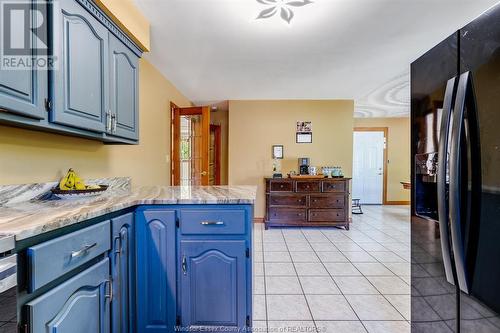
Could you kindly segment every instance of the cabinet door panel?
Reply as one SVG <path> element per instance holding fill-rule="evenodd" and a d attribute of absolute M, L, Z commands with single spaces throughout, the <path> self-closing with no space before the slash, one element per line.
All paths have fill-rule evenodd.
<path fill-rule="evenodd" d="M 108 33 L 105 27 L 96 20 L 82 7 L 77 2 L 70 0 L 62 0 L 60 4 L 60 10 L 54 13 L 54 52 L 59 60 L 59 70 L 54 72 L 54 84 L 53 91 L 55 106 L 51 118 L 53 122 L 103 133 L 105 129 L 105 117 L 108 106 Z"/>
<path fill-rule="evenodd" d="M 110 40 L 110 53 L 111 57 L 110 68 L 110 84 L 111 88 L 110 95 L 110 107 L 111 111 L 116 117 L 116 122 L 115 131 L 111 134 L 129 139 L 138 140 L 138 57 L 116 38 L 110 32 L 109 36 Z"/>
<path fill-rule="evenodd" d="M 89 332 L 104 333 L 109 333 L 109 298 L 105 296 L 109 291 L 109 284 L 107 282 L 109 278 L 109 260 L 106 259 L 88 269 L 36 299 L 27 304 L 30 323 L 32 333 L 43 333 L 47 332 L 60 333 L 85 333 Z"/>
<path fill-rule="evenodd" d="M 182 240 L 181 245 L 181 259 L 184 264 L 180 273 L 181 285 L 181 299 L 182 323 L 184 327 L 199 326 L 220 326 L 245 327 L 246 313 L 246 244 L 245 240 L 235 241 L 226 241 Z"/>
<path fill-rule="evenodd" d="M 124 333 L 133 332 L 132 317 L 135 301 L 135 290 L 133 281 L 134 273 L 134 241 L 133 224 L 134 216 L 132 212 L 112 220 L 112 230 L 113 250 L 110 254 L 111 265 L 113 281 L 113 290 L 114 298 L 112 304 L 112 320 L 111 327 L 113 333 Z"/>
<path fill-rule="evenodd" d="M 174 331 L 176 308 L 175 267 L 175 231 L 175 211 L 155 210 L 148 209 L 137 213 L 136 217 L 137 253 L 137 326 L 139 332 L 155 333 L 160 332 L 170 332 Z"/>
<path fill-rule="evenodd" d="M 0 69 L 0 109 L 4 109 L 10 112 L 38 119 L 44 119 L 46 114 L 44 101 L 48 96 L 48 72 L 45 70 L 25 69 L 18 68 L 13 70 Z M 44 48 L 36 38 L 32 38 L 31 45 L 31 53 L 29 57 L 35 58 L 39 55 L 38 48 Z M 11 22 L 14 24 L 13 28 L 20 31 L 24 31 L 23 21 L 14 21 Z M 33 10 L 31 18 L 34 26 L 38 26 L 38 21 L 44 17 L 38 17 Z M 36 10 L 44 11 L 46 6 L 41 6 Z M 38 5 L 34 4 L 35 8 Z"/>

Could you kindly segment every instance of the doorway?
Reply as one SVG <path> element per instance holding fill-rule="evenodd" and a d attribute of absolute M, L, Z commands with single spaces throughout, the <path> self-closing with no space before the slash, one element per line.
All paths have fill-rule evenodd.
<path fill-rule="evenodd" d="M 387 146 L 388 128 L 355 128 L 353 140 L 353 167 L 352 196 L 356 199 L 360 199 L 360 203 L 365 204 L 372 204 L 379 205 L 387 203 Z"/>
<path fill-rule="evenodd" d="M 211 139 L 210 128 L 210 107 L 196 107 L 180 108 L 171 102 L 172 123 L 171 124 L 171 152 L 172 156 L 171 163 L 171 183 L 175 186 L 190 186 L 209 185 L 211 176 L 210 173 L 210 143 Z"/>

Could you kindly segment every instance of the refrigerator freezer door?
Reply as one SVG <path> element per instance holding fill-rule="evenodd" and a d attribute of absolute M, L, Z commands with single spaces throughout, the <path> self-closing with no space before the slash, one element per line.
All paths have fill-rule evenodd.
<path fill-rule="evenodd" d="M 471 71 L 474 79 L 474 88 L 476 99 L 481 149 L 481 172 L 480 215 L 473 222 L 479 225 L 478 245 L 475 265 L 473 271 L 470 290 L 471 296 L 462 294 L 462 304 L 467 304 L 475 310 L 466 317 L 463 312 L 461 320 L 462 332 L 500 332 L 500 178 L 500 4 L 489 10 L 480 17 L 460 30 L 460 39 L 461 49 L 460 53 L 461 67 L 461 73 Z"/>

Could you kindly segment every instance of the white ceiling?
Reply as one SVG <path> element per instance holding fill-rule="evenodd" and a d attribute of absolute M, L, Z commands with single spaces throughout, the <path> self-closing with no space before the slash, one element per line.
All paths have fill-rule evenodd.
<path fill-rule="evenodd" d="M 256 19 L 261 11 L 270 7 L 255 0 L 133 0 L 151 22 L 152 36 L 152 52 L 145 56 L 188 98 L 198 104 L 224 100 L 251 99 L 354 99 L 356 103 L 356 116 L 403 116 L 409 114 L 409 64 L 448 35 L 480 14 L 499 0 L 317 0 L 303 7 L 291 7 L 295 16 L 289 25 L 278 14 L 270 18 Z M 260 0 L 268 3 L 298 1 L 294 0 Z"/>

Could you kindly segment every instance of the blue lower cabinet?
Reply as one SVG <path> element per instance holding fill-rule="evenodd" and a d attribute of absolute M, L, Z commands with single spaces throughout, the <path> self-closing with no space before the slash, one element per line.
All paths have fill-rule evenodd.
<path fill-rule="evenodd" d="M 134 252 L 135 247 L 134 242 L 134 213 L 129 213 L 113 219 L 112 220 L 112 249 L 109 254 L 111 266 L 111 273 L 113 284 L 113 300 L 111 306 L 111 329 L 113 333 L 127 333 L 134 332 L 133 319 L 133 314 L 135 310 L 135 290 L 134 275 L 135 277 Z"/>
<path fill-rule="evenodd" d="M 176 248 L 175 244 L 176 238 L 176 210 L 147 209 L 139 208 L 136 213 L 136 246 L 137 250 L 136 257 L 137 281 L 137 332 L 148 333 L 173 332 L 176 322 Z"/>
<path fill-rule="evenodd" d="M 180 244 L 181 268 L 178 273 L 181 287 L 180 294 L 180 301 L 182 324 L 184 328 L 207 327 L 234 327 L 244 328 L 247 324 L 247 259 L 246 254 L 247 248 L 245 240 L 182 240 Z"/>
<path fill-rule="evenodd" d="M 110 333 L 110 307 L 111 293 L 109 279 L 109 260 L 105 259 L 41 296 L 26 304 L 32 333 L 86 333 L 90 332 L 101 333 Z"/>

